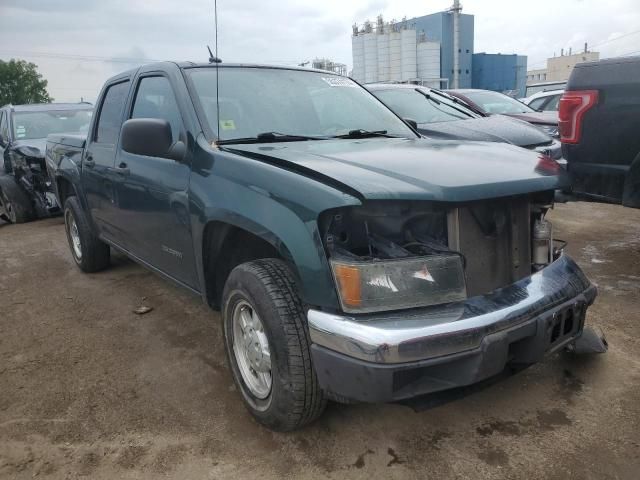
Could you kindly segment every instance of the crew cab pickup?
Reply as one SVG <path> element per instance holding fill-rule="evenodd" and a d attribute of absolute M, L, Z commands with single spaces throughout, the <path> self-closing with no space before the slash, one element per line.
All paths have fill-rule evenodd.
<path fill-rule="evenodd" d="M 258 421 L 275 430 L 295 430 L 321 415 L 328 398 L 339 401 L 387 402 L 466 385 L 497 375 L 513 363 L 528 365 L 576 341 L 583 330 L 587 307 L 593 303 L 597 291 L 573 260 L 553 244 L 551 224 L 544 217 L 553 204 L 554 190 L 566 187 L 566 174 L 552 158 L 508 144 L 425 140 L 371 94 L 348 78 L 322 71 L 235 64 L 156 63 L 108 79 L 100 95 L 88 137 L 49 136 L 46 155 L 61 203 L 72 257 L 83 272 L 94 272 L 108 267 L 112 247 L 198 295 L 212 307 L 220 310 L 229 364 L 243 401 Z"/>
<path fill-rule="evenodd" d="M 594 200 L 616 203 L 631 207 L 640 208 L 640 137 L 637 132 L 640 119 L 640 56 L 625 58 L 616 58 L 578 64 L 573 70 L 559 104 L 560 129 L 563 153 L 571 176 L 574 195 Z"/>

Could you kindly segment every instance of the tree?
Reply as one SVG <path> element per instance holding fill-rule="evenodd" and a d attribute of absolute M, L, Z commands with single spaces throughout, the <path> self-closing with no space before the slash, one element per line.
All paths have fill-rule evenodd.
<path fill-rule="evenodd" d="M 47 82 L 37 70 L 37 65 L 21 60 L 12 59 L 7 62 L 0 60 L 0 106 L 10 103 L 14 104 L 47 103 L 53 101 L 47 91 Z"/>

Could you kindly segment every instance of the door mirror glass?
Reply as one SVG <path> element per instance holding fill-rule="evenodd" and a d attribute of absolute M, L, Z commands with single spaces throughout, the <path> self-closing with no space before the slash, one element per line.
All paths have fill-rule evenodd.
<path fill-rule="evenodd" d="M 171 152 L 173 148 L 171 125 L 167 120 L 154 118 L 138 118 L 128 120 L 123 124 L 121 134 L 121 141 L 122 149 L 127 152 L 133 154 L 153 157 L 172 158 Z"/>

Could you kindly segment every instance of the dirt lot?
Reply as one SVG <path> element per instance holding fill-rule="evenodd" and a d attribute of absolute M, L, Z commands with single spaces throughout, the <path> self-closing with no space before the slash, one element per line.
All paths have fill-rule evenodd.
<path fill-rule="evenodd" d="M 225 364 L 218 317 L 194 297 L 117 255 L 111 269 L 97 275 L 82 275 L 72 263 L 60 218 L 18 226 L 0 224 L 0 478 L 164 478 L 197 479 L 230 478 L 563 478 L 638 478 L 640 460 L 640 211 L 613 206 L 576 203 L 559 206 L 552 216 L 560 238 L 569 240 L 569 251 L 599 287 L 600 295 L 587 320 L 605 330 L 611 347 L 605 356 L 576 358 L 562 354 L 470 396 L 429 410 L 415 411 L 403 405 L 330 405 L 324 417 L 306 430 L 290 434 L 274 434 L 258 426 L 245 411 Z M 131 311 L 143 302 L 155 309 L 142 317 Z"/>

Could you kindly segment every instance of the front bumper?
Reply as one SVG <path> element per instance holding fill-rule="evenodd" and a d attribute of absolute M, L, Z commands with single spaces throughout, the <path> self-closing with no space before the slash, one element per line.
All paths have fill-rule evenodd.
<path fill-rule="evenodd" d="M 581 335 L 587 307 L 592 304 L 597 294 L 596 289 L 569 256 L 563 255 L 548 267 L 511 285 L 486 295 L 474 297 L 461 302 L 406 311 L 356 316 L 346 316 L 309 309 L 308 316 L 314 365 L 322 388 L 338 396 L 360 401 L 377 402 L 396 400 L 478 382 L 501 372 L 508 363 L 530 364 L 539 361 L 546 353 L 559 349 Z"/>

